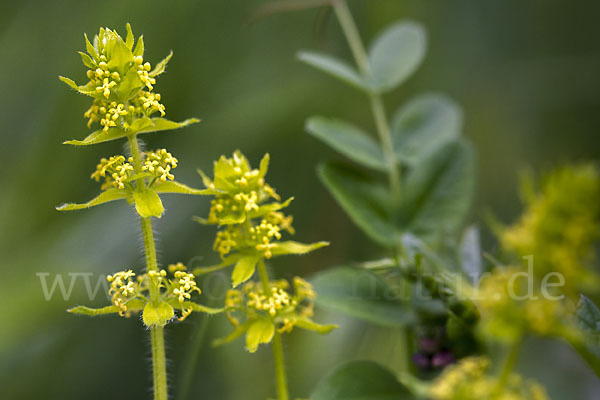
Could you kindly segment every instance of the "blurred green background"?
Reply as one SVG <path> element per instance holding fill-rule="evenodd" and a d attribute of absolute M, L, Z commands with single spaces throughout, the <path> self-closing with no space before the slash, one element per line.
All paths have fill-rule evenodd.
<path fill-rule="evenodd" d="M 279 276 L 308 275 L 329 266 L 371 259 L 381 255 L 349 221 L 318 181 L 314 171 L 317 162 L 339 156 L 302 131 L 305 117 L 316 114 L 348 118 L 372 130 L 372 120 L 363 95 L 295 61 L 295 52 L 304 47 L 350 56 L 333 15 L 315 10 L 273 16 L 248 25 L 248 18 L 263 0 L 137 1 L 19 1 L 0 4 L 0 147 L 6 170 L 0 178 L 0 398 L 8 400 L 35 399 L 143 399 L 151 397 L 148 336 L 139 320 L 110 317 L 90 319 L 66 314 L 66 307 L 89 302 L 82 280 L 77 281 L 67 302 L 58 293 L 46 302 L 37 272 L 48 272 L 50 282 L 57 273 L 93 272 L 94 278 L 129 266 L 140 271 L 143 265 L 138 220 L 126 204 L 111 204 L 80 212 L 59 214 L 53 207 L 65 201 L 85 202 L 100 190 L 89 177 L 99 158 L 122 152 L 123 142 L 110 142 L 85 149 L 60 145 L 63 140 L 84 137 L 89 133 L 82 115 L 91 102 L 60 83 L 56 77 L 63 74 L 83 83 L 86 72 L 76 51 L 84 49 L 83 32 L 93 36 L 102 25 L 125 33 L 125 22 L 130 22 L 136 35 L 144 33 L 147 60 L 154 64 L 173 49 L 174 57 L 156 86 L 171 120 L 200 117 L 203 123 L 171 133 L 145 135 L 148 148 L 166 147 L 178 158 L 177 179 L 192 186 L 202 186 L 195 168 L 210 171 L 213 159 L 239 148 L 256 164 L 263 153 L 271 153 L 270 182 L 283 197 L 296 196 L 289 211 L 294 214 L 298 241 L 330 240 L 333 246 L 308 256 L 276 260 L 273 268 Z M 598 131 L 600 124 L 600 3 L 591 1 L 351 0 L 350 4 L 364 38 L 372 38 L 381 28 L 399 18 L 420 20 L 428 30 L 430 46 L 424 66 L 399 90 L 386 97 L 389 112 L 416 93 L 441 90 L 457 100 L 465 110 L 465 133 L 476 145 L 479 162 L 478 195 L 474 221 L 489 209 L 506 222 L 517 216 L 520 208 L 516 188 L 518 171 L 527 165 L 538 172 L 564 162 L 599 159 Z M 244 351 L 242 341 L 217 349 L 209 348 L 209 340 L 230 330 L 224 318 L 195 316 L 167 329 L 172 395 L 182 400 L 186 378 L 190 383 L 189 399 L 262 399 L 273 395 L 271 353 L 266 347 L 253 356 Z M 355 358 L 372 358 L 393 367 L 396 362 L 395 333 L 321 311 L 316 320 L 338 322 L 342 328 L 326 337 L 296 331 L 286 342 L 291 392 L 306 397 L 316 382 L 334 366 Z M 546 384 L 553 399 L 595 399 L 600 397 L 600 383 L 566 345 L 533 340 L 524 348 L 519 369 Z M 191 215 L 206 215 L 209 199 L 174 195 L 165 199 L 166 216 L 156 223 L 161 263 L 180 261 L 207 264 L 217 260 L 210 250 L 215 229 L 192 223 Z M 226 281 L 222 274 L 202 285 L 215 298 Z M 207 321 L 204 341 L 196 326 Z M 107 302 L 100 294 L 94 305 Z"/>

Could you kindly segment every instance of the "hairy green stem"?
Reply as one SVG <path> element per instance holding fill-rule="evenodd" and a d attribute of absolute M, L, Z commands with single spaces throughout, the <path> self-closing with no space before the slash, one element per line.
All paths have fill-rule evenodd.
<path fill-rule="evenodd" d="M 377 93 L 369 93 L 369 100 L 381 146 L 388 166 L 389 184 L 394 199 L 397 199 L 401 190 L 401 175 L 397 165 L 397 161 L 391 136 L 391 132 L 387 118 L 384 105 L 381 96 Z M 367 76 L 370 70 L 369 60 L 365 50 L 357 28 L 350 11 L 345 0 L 332 0 L 332 5 L 355 60 L 362 75 Z"/>
<path fill-rule="evenodd" d="M 276 386 L 278 395 L 278 400 L 289 400 L 289 396 L 286 377 L 285 364 L 281 334 L 276 330 L 274 334 L 272 346 L 274 361 L 276 382 Z M 269 278 L 264 261 L 261 257 L 257 264 L 257 269 L 266 295 L 270 291 Z"/>
<path fill-rule="evenodd" d="M 166 362 L 164 339 L 164 327 L 154 326 L 150 328 L 153 371 L 154 400 L 167 400 L 168 396 L 167 385 Z M 141 228 L 145 252 L 146 272 L 158 270 L 155 242 L 151 218 L 141 218 Z M 128 140 L 135 173 L 142 173 L 142 168 L 141 153 L 139 148 L 139 144 L 135 135 L 129 135 Z M 149 279 L 149 287 L 150 303 L 157 304 L 160 300 L 160 289 L 153 279 Z M 145 187 L 145 183 L 142 177 L 136 181 L 137 188 Z"/>

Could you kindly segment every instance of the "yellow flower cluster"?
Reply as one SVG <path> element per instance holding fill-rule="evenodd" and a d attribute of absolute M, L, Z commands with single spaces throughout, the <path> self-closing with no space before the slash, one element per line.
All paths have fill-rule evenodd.
<path fill-rule="evenodd" d="M 136 176 L 132 157 L 129 157 L 126 162 L 125 156 L 119 155 L 109 157 L 108 159 L 102 158 L 97 166 L 95 171 L 91 174 L 91 178 L 99 182 L 103 179 L 102 190 L 111 188 L 124 189 L 127 185 L 131 190 L 134 187 L 129 183 L 134 179 L 138 179 L 141 175 Z M 142 168 L 142 172 L 146 173 L 145 177 L 149 177 L 149 187 L 156 181 L 164 182 L 168 180 L 174 180 L 174 176 L 171 172 L 178 164 L 178 160 L 170 153 L 165 149 L 160 149 L 153 151 L 145 152 Z"/>
<path fill-rule="evenodd" d="M 267 317 L 275 323 L 279 332 L 291 332 L 299 318 L 308 318 L 313 317 L 315 293 L 311 285 L 300 277 L 295 277 L 293 281 L 293 293 L 290 292 L 290 285 L 287 280 L 270 281 L 269 291 L 265 292 L 263 285 L 252 281 L 245 284 L 241 290 L 232 289 L 227 292 L 225 305 L 229 309 L 227 316 L 233 325 L 238 326 L 240 322 L 236 315 L 240 313 L 244 315 L 248 321 Z"/>
<path fill-rule="evenodd" d="M 589 165 L 560 169 L 548 176 L 543 184 L 541 193 L 536 194 L 533 189 L 529 189 L 528 208 L 518 223 L 507 229 L 501 237 L 501 241 L 504 247 L 522 257 L 533 256 L 534 273 L 540 278 L 550 272 L 559 272 L 565 277 L 567 294 L 574 295 L 581 289 L 594 289 L 595 278 L 586 265 L 590 265 L 594 258 L 594 242 L 598 239 L 600 216 L 600 177 L 596 168 Z"/>
<path fill-rule="evenodd" d="M 139 283 L 135 283 L 131 280 L 136 275 L 130 270 L 117 272 L 113 275 L 109 275 L 106 279 L 110 283 L 109 294 L 112 295 L 111 300 L 112 304 L 118 308 L 119 315 L 124 316 L 127 311 L 126 303 L 134 297 L 139 289 Z"/>
<path fill-rule="evenodd" d="M 160 300 L 174 305 L 179 304 L 177 308 L 181 308 L 182 314 L 180 320 L 185 319 L 194 310 L 185 303 L 190 300 L 194 291 L 201 295 L 201 290 L 197 286 L 194 274 L 187 272 L 186 266 L 181 263 L 169 265 L 168 268 L 173 277 L 169 279 L 167 271 L 163 269 L 150 271 L 145 274 L 139 275 L 134 282 L 136 275 L 131 270 L 121 271 L 107 277 L 107 280 L 110 284 L 109 292 L 112 296 L 111 303 L 118 308 L 119 315 L 124 316 L 128 316 L 132 310 L 127 307 L 128 302 L 136 298 L 145 303 L 149 302 L 147 294 L 151 285 L 158 288 L 160 292 Z M 140 305 L 137 303 L 135 309 L 141 309 Z"/>
<path fill-rule="evenodd" d="M 149 62 L 145 62 L 143 58 L 143 43 L 133 48 L 133 37 L 128 25 L 128 39 L 127 43 L 114 31 L 107 29 L 101 29 L 93 46 L 86 40 L 88 54 L 81 53 L 85 65 L 89 68 L 86 75 L 89 81 L 84 87 L 85 93 L 95 98 L 91 107 L 84 113 L 84 117 L 88 119 L 88 127 L 98 121 L 105 132 L 112 127 L 116 127 L 127 130 L 136 119 L 149 116 L 156 112 L 165 115 L 165 107 L 160 102 L 161 98 L 159 94 L 153 93 L 154 86 L 156 82 L 155 76 L 163 71 L 153 71 Z"/>
<path fill-rule="evenodd" d="M 214 170 L 215 175 L 212 181 L 203 174 L 204 182 L 208 189 L 215 191 L 215 197 L 212 201 L 206 223 L 224 226 L 217 234 L 213 249 L 218 252 L 222 258 L 234 251 L 249 252 L 254 252 L 265 258 L 271 258 L 273 249 L 277 247 L 276 241 L 281 239 L 282 231 L 287 231 L 293 235 L 294 231 L 291 225 L 293 218 L 285 215 L 278 210 L 285 207 L 289 202 L 279 203 L 280 198 L 272 187 L 266 183 L 264 178 L 267 171 L 269 158 L 267 154 L 261 162 L 259 170 L 251 168 L 249 162 L 240 152 L 236 151 L 231 158 L 222 157 L 215 163 Z M 275 202 L 265 203 L 270 199 L 274 198 Z"/>
<path fill-rule="evenodd" d="M 143 171 L 150 172 L 155 180 L 159 180 L 163 182 L 174 179 L 174 175 L 171 174 L 171 170 L 177 167 L 178 160 L 170 153 L 165 149 L 159 149 L 154 151 L 146 152 L 143 166 L 142 167 Z"/>
<path fill-rule="evenodd" d="M 548 298 L 537 290 L 529 291 L 526 278 L 521 269 L 514 267 L 495 269 L 492 275 L 482 280 L 480 287 L 480 296 L 476 302 L 481 314 L 480 327 L 486 335 L 508 342 L 519 340 L 524 333 L 529 332 L 544 336 L 548 336 L 563 333 L 569 328 L 569 312 L 564 302 Z"/>
<path fill-rule="evenodd" d="M 486 374 L 490 363 L 487 358 L 479 357 L 470 357 L 460 360 L 456 365 L 446 368 L 442 374 L 434 381 L 429 394 L 434 400 L 549 400 L 545 389 L 537 383 L 523 378 L 515 374 L 511 374 L 505 382 L 501 382 L 496 378 Z"/>
<path fill-rule="evenodd" d="M 125 157 L 121 155 L 112 156 L 108 159 L 102 158 L 95 171 L 91 174 L 91 178 L 98 182 L 102 179 L 105 179 L 100 189 L 105 190 L 111 188 L 123 189 L 126 183 L 128 183 L 133 175 L 134 169 L 131 163 L 133 162 L 131 156 L 126 163 Z"/>

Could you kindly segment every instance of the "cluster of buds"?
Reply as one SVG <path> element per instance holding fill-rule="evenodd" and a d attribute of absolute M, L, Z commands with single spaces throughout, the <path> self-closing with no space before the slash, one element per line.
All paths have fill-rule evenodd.
<path fill-rule="evenodd" d="M 124 316 L 128 312 L 127 303 L 134 298 L 140 290 L 139 281 L 135 283 L 132 279 L 136 275 L 130 270 L 117 272 L 113 275 L 109 275 L 106 279 L 110 283 L 109 294 L 111 296 L 111 302 L 118 310 L 119 315 Z"/>
<path fill-rule="evenodd" d="M 498 378 L 487 373 L 490 365 L 489 359 L 482 357 L 468 357 L 463 359 L 456 364 L 445 369 L 443 373 L 433 382 L 429 395 L 433 400 L 475 400 L 486 399 L 509 400 L 549 400 L 546 392 L 542 386 L 534 381 L 526 380 L 514 373 L 509 375 L 505 382 L 500 383 Z"/>

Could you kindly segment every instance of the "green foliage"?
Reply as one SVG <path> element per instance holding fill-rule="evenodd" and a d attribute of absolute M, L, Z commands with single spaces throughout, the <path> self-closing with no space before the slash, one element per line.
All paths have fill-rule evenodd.
<path fill-rule="evenodd" d="M 409 400 L 416 399 L 411 394 L 396 378 L 392 372 L 373 362 L 367 361 L 357 361 L 341 366 L 323 379 L 317 386 L 311 395 L 309 400 Z"/>
<path fill-rule="evenodd" d="M 357 127 L 344 121 L 325 118 L 323 117 L 311 117 L 306 124 L 306 130 L 352 160 L 370 168 L 385 172 L 388 168 L 385 163 L 383 153 L 379 145 L 367 134 Z"/>
<path fill-rule="evenodd" d="M 370 67 L 368 71 L 367 79 L 372 90 L 380 93 L 394 89 L 414 73 L 423 60 L 426 48 L 426 36 L 424 28 L 418 23 L 410 21 L 402 21 L 394 24 L 385 29 L 372 43 L 368 55 Z"/>
<path fill-rule="evenodd" d="M 399 241 L 399 232 L 391 220 L 387 188 L 367 175 L 353 168 L 333 163 L 325 163 L 318 168 L 318 173 L 321 180 L 353 221 L 359 227 L 374 241 L 386 247 L 394 247 Z"/>
<path fill-rule="evenodd" d="M 364 269 L 345 267 L 336 267 L 317 274 L 311 281 L 316 291 L 320 294 L 316 301 L 320 306 L 336 311 L 379 325 L 391 327 L 403 326 L 416 322 L 416 316 L 412 308 L 400 298 L 401 294 L 384 279 L 377 274 Z"/>
<path fill-rule="evenodd" d="M 417 168 L 416 164 L 436 148 L 453 139 L 457 139 L 461 135 L 462 125 L 462 113 L 460 108 L 453 100 L 442 94 L 431 93 L 417 96 L 401 107 L 394 113 L 390 123 L 394 148 L 399 160 Z"/>

